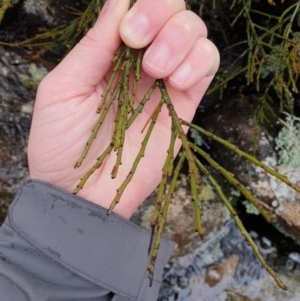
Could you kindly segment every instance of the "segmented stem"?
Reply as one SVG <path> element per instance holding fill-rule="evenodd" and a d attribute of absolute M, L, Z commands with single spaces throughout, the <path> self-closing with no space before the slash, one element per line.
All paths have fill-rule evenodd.
<path fill-rule="evenodd" d="M 113 146 L 111 143 L 102 154 L 98 157 L 96 162 L 92 168 L 82 177 L 79 183 L 76 187 L 73 192 L 73 194 L 76 194 L 81 190 L 88 179 L 95 171 L 97 169 L 100 167 L 106 158 L 110 153 L 113 148 Z"/>
<path fill-rule="evenodd" d="M 84 159 L 85 159 L 90 148 L 92 143 L 96 137 L 99 130 L 103 122 L 104 121 L 109 109 L 116 98 L 119 92 L 120 88 L 120 82 L 116 87 L 114 91 L 106 105 L 104 110 L 100 116 L 99 119 L 94 128 L 92 131 L 92 133 L 88 140 L 86 144 L 86 146 L 81 156 L 77 161 L 74 166 L 74 168 L 80 167 Z"/>
<path fill-rule="evenodd" d="M 140 103 L 137 107 L 133 112 L 129 119 L 128 120 L 126 124 L 126 129 L 129 128 L 138 115 L 141 113 L 146 103 L 150 98 L 153 92 L 157 86 L 156 81 L 147 92 L 143 98 Z"/>
<path fill-rule="evenodd" d="M 157 256 L 158 250 L 159 250 L 162 233 L 166 221 L 167 215 L 168 210 L 172 195 L 175 189 L 178 177 L 184 161 L 185 160 L 185 156 L 183 155 L 179 157 L 179 160 L 174 171 L 174 173 L 166 196 L 165 199 L 162 210 L 161 209 L 160 217 L 158 221 L 158 225 L 157 230 L 155 237 L 154 244 L 150 257 L 150 261 L 147 268 L 149 273 L 150 285 L 151 286 L 153 281 L 154 273 L 155 263 Z"/>
<path fill-rule="evenodd" d="M 152 228 L 151 238 L 149 246 L 149 253 L 152 246 L 152 241 L 155 230 L 155 227 L 157 223 L 158 217 L 161 211 L 161 206 L 166 189 L 166 185 L 168 180 L 168 178 L 172 176 L 172 168 L 173 164 L 172 162 L 174 158 L 174 147 L 176 139 L 176 135 L 174 129 L 172 129 L 170 142 L 169 147 L 167 152 L 167 156 L 162 170 L 162 179 L 159 185 L 158 191 L 156 199 L 155 208 L 151 218 L 151 230 Z"/>
<path fill-rule="evenodd" d="M 117 51 L 113 60 L 117 60 L 117 62 L 110 77 L 103 93 L 101 97 L 101 101 L 98 107 L 97 112 L 98 113 L 100 113 L 102 109 L 105 104 L 107 97 L 108 94 L 111 89 L 113 83 L 116 77 L 117 73 L 120 69 L 122 65 L 124 57 L 126 53 L 126 51 L 124 51 L 124 45 L 122 44 Z"/>
<path fill-rule="evenodd" d="M 142 157 L 144 156 L 146 147 L 153 129 L 160 111 L 163 104 L 162 101 L 160 105 L 157 109 L 152 118 L 151 122 L 144 138 L 142 142 L 140 152 L 139 150 L 138 154 L 135 159 L 132 167 L 129 172 L 129 173 L 126 178 L 121 185 L 117 190 L 117 193 L 111 204 L 109 209 L 108 210 L 108 214 L 109 214 L 113 211 L 114 207 L 118 204 L 123 193 L 133 176 Z"/>
<path fill-rule="evenodd" d="M 287 177 L 277 172 L 273 169 L 267 166 L 258 160 L 253 156 L 244 152 L 237 147 L 239 146 L 234 145 L 227 141 L 215 135 L 210 132 L 205 130 L 202 128 L 191 123 L 187 122 L 183 120 L 180 120 L 180 123 L 186 125 L 195 129 L 199 132 L 216 141 L 234 152 L 238 155 L 250 161 L 256 165 L 260 167 L 268 173 L 274 176 L 286 184 L 291 187 L 296 191 L 300 193 L 300 187 L 297 185 L 288 180 Z"/>
<path fill-rule="evenodd" d="M 147 130 L 138 153 L 127 176 L 118 189 L 107 213 L 109 215 L 120 201 L 125 190 L 132 179 L 144 154 L 155 124 L 163 105 L 166 105 L 172 123 L 170 141 L 164 165 L 162 169 L 162 178 L 158 191 L 154 212 L 151 219 L 151 225 L 152 231 L 149 252 L 151 251 L 148 267 L 150 285 L 152 285 L 155 263 L 160 245 L 161 237 L 165 223 L 169 206 L 183 162 L 187 158 L 191 193 L 191 197 L 194 206 L 195 222 L 195 229 L 202 238 L 204 233 L 198 188 L 201 183 L 200 171 L 206 175 L 233 217 L 239 229 L 251 246 L 259 260 L 281 288 L 287 289 L 276 274 L 265 262 L 254 242 L 244 227 L 230 203 L 215 180 L 195 155 L 193 150 L 206 159 L 209 164 L 217 170 L 251 202 L 262 214 L 268 222 L 272 222 L 272 216 L 246 188 L 225 169 L 212 159 L 200 148 L 188 141 L 183 126 L 188 126 L 218 142 L 281 180 L 300 193 L 300 187 L 292 183 L 284 176 L 269 168 L 252 156 L 240 150 L 234 145 L 191 123 L 179 119 L 169 96 L 163 80 L 156 80 L 135 108 L 135 100 L 138 87 L 138 81 L 141 76 L 141 66 L 143 50 L 134 50 L 122 44 L 116 52 L 113 60 L 115 64 L 112 73 L 104 90 L 98 109 L 100 116 L 89 138 L 81 156 L 75 164 L 75 168 L 80 166 L 87 155 L 89 149 L 106 117 L 109 110 L 114 100 L 118 99 L 118 107 L 116 112 L 114 132 L 110 143 L 105 150 L 97 159 L 96 163 L 81 179 L 73 193 L 78 193 L 95 170 L 100 167 L 112 150 L 117 151 L 116 161 L 111 173 L 112 178 L 116 177 L 122 161 L 122 156 L 126 130 L 131 126 L 137 117 L 143 110 L 146 103 L 150 98 L 155 89 L 159 88 L 161 95 L 161 100 L 146 124 Z M 175 168 L 173 163 L 176 138 L 180 139 L 182 143 L 182 154 Z M 169 189 L 166 188 L 169 178 L 171 180 Z M 136 1 L 131 0 L 131 5 Z M 109 93 L 113 94 L 108 98 Z"/>
<path fill-rule="evenodd" d="M 199 154 L 215 169 L 219 172 L 226 178 L 228 182 L 238 189 L 246 198 L 249 201 L 254 205 L 268 222 L 271 223 L 274 221 L 274 217 L 269 211 L 264 208 L 260 201 L 256 199 L 246 187 L 236 179 L 225 169 L 221 166 L 215 161 L 205 152 L 194 144 L 190 143 L 191 147 Z"/>
<path fill-rule="evenodd" d="M 202 238 L 204 234 L 204 230 L 202 224 L 201 210 L 200 203 L 197 186 L 200 182 L 200 175 L 196 166 L 195 161 L 194 155 L 190 149 L 188 140 L 184 131 L 180 123 L 179 118 L 176 112 L 168 94 L 163 80 L 158 80 L 158 86 L 161 92 L 163 100 L 167 107 L 173 123 L 176 133 L 180 139 L 182 143 L 183 151 L 188 162 L 191 193 L 192 200 L 194 204 L 195 224 L 195 229 Z"/>
<path fill-rule="evenodd" d="M 267 271 L 273 278 L 279 287 L 283 289 L 283 290 L 287 290 L 287 286 L 283 283 L 277 274 L 271 268 L 266 262 L 260 252 L 258 247 L 251 237 L 248 232 L 245 228 L 242 222 L 235 211 L 230 202 L 224 194 L 221 188 L 213 177 L 200 161 L 196 158 L 196 163 L 200 170 L 208 179 L 225 205 L 228 209 L 235 222 L 241 233 L 245 238 L 248 242 L 252 248 L 255 254 L 263 266 Z"/>

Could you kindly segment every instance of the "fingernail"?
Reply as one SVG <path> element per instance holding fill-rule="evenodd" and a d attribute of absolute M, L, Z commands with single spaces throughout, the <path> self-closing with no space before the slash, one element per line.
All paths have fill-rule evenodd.
<path fill-rule="evenodd" d="M 170 55 L 168 48 L 166 46 L 158 44 L 159 45 L 151 46 L 148 51 L 146 51 L 144 58 L 147 65 L 154 70 L 161 73 L 164 71 L 168 63 Z"/>
<path fill-rule="evenodd" d="M 191 73 L 191 68 L 190 64 L 186 63 L 184 63 L 180 65 L 180 66 L 169 79 L 176 84 L 180 86 L 183 86 L 190 75 Z"/>
<path fill-rule="evenodd" d="M 126 20 L 122 27 L 123 34 L 132 42 L 135 43 L 140 43 L 145 37 L 148 31 L 149 27 L 149 23 L 146 17 L 141 14 L 136 14 L 132 16 L 127 20 Z"/>

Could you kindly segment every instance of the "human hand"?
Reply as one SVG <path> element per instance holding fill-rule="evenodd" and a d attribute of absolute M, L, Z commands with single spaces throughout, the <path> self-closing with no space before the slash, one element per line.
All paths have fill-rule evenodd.
<path fill-rule="evenodd" d="M 149 0 L 139 0 L 129 12 L 129 0 L 108 0 L 101 12 L 95 25 L 56 68 L 45 77 L 38 88 L 28 148 L 30 174 L 33 179 L 39 179 L 56 185 L 70 192 L 75 188 L 81 178 L 94 163 L 96 159 L 109 144 L 113 133 L 114 120 L 117 104 L 109 111 L 106 118 L 81 167 L 74 170 L 74 164 L 80 156 L 95 124 L 100 116 L 96 113 L 104 88 L 111 73 L 112 59 L 122 39 L 128 45 L 133 48 L 143 48 L 151 43 L 144 56 L 142 65 L 143 71 L 136 97 L 136 104 L 140 101 L 156 78 L 164 78 L 167 89 L 178 116 L 187 121 L 191 121 L 198 106 L 219 65 L 219 55 L 215 46 L 206 38 L 207 32 L 203 21 L 195 14 L 185 9 L 184 0 L 153 0 L 150 5 Z M 138 205 L 154 190 L 161 180 L 162 170 L 170 139 L 171 123 L 167 109 L 163 107 L 147 146 L 145 156 L 141 161 L 133 178 L 126 189 L 119 203 L 113 211 L 128 219 Z M 115 179 L 111 179 L 111 172 L 117 155 L 112 152 L 101 167 L 94 172 L 78 195 L 103 207 L 108 208 L 121 184 L 125 179 L 140 148 L 144 135 L 141 130 L 160 100 L 160 94 L 156 90 L 142 112 L 127 131 L 123 154 L 122 164 Z M 179 151 L 180 143 L 176 142 L 176 151 Z"/>

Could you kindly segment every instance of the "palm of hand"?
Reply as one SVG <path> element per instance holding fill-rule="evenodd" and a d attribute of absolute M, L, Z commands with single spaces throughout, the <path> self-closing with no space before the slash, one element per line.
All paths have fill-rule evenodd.
<path fill-rule="evenodd" d="M 111 141 L 114 127 L 114 120 L 117 103 L 116 101 L 109 112 L 88 154 L 81 167 L 74 170 L 74 164 L 80 156 L 93 128 L 99 117 L 96 113 L 106 82 L 105 78 L 96 86 L 78 85 L 76 90 L 71 91 L 72 97 L 67 91 L 68 83 L 62 84 L 54 80 L 54 76 L 44 80 L 39 89 L 37 96 L 29 146 L 30 173 L 32 177 L 52 183 L 69 191 L 73 190 L 87 170 L 93 166 L 97 157 L 104 151 Z M 79 195 L 96 203 L 105 202 L 109 205 L 115 195 L 117 189 L 125 179 L 140 148 L 145 133 L 140 132 L 160 100 L 160 94 L 157 89 L 153 94 L 143 110 L 134 123 L 126 132 L 126 139 L 123 152 L 123 157 L 117 178 L 112 180 L 110 176 L 116 157 L 114 151 L 110 154 L 104 163 L 91 177 Z M 122 204 L 134 208 L 153 191 L 160 181 L 162 167 L 166 156 L 170 138 L 170 119 L 167 109 L 163 107 L 148 144 L 145 155 L 140 164 L 133 179 L 116 209 L 124 211 Z M 198 102 L 187 99 L 188 94 L 173 89 L 168 87 L 170 94 L 175 102 L 175 106 L 180 113 L 180 106 L 185 113 L 184 119 L 191 120 Z M 138 104 L 154 80 L 143 72 L 135 102 Z M 186 111 L 186 106 L 190 103 L 191 109 Z M 181 146 L 177 142 L 177 150 Z M 65 99 L 61 96 L 65 95 Z"/>

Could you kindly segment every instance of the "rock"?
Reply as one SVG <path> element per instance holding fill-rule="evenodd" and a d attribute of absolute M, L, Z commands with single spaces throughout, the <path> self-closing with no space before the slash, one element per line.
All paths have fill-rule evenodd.
<path fill-rule="evenodd" d="M 172 198 L 168 213 L 167 222 L 164 230 L 163 235 L 176 242 L 176 247 L 173 256 L 177 257 L 185 254 L 196 247 L 200 243 L 200 239 L 194 228 L 194 211 L 190 193 L 188 181 L 186 176 L 184 174 L 178 182 Z M 203 212 L 203 224 L 205 231 L 205 237 L 210 237 L 210 235 L 220 228 L 229 217 L 229 214 L 223 204 L 217 198 L 209 185 L 205 185 L 202 190 L 200 195 L 202 212 Z M 150 229 L 150 222 L 155 202 L 155 191 L 138 209 L 132 217 L 132 221 L 140 225 Z"/>
<path fill-rule="evenodd" d="M 277 250 L 269 239 L 254 232 L 250 233 L 265 260 L 278 272 L 282 280 L 288 287 L 288 291 L 284 291 L 277 286 L 273 278 L 269 275 L 255 256 L 252 249 L 245 240 L 231 219 L 213 237 L 197 247 L 194 251 L 189 254 L 173 259 L 164 270 L 163 281 L 162 287 L 160 291 L 160 301 L 275 301 L 298 301 L 300 294 L 299 280 L 300 274 L 300 254 L 295 252 L 288 255 L 279 255 Z"/>
<path fill-rule="evenodd" d="M 51 16 L 47 10 L 47 1 L 43 0 L 25 0 L 23 4 L 23 8 L 27 14 L 31 14 L 32 15 L 37 16 L 43 19 L 46 23 L 50 24 L 54 24 L 55 23 L 55 19 Z"/>
<path fill-rule="evenodd" d="M 220 294 L 226 297 L 226 293 L 225 289 L 229 286 L 230 282 L 232 282 L 233 278 L 239 259 L 237 255 L 232 255 L 225 259 L 220 263 L 211 265 L 206 267 L 201 274 L 196 275 L 190 278 L 189 284 L 191 289 L 191 301 L 199 301 L 199 296 L 201 296 L 201 300 L 215 300 L 216 296 L 220 298 Z"/>
<path fill-rule="evenodd" d="M 33 78 L 32 70 L 29 70 L 31 65 L 19 65 L 13 66 L 12 63 L 23 61 L 22 57 L 15 52 L 6 50 L 0 46 L 0 79 L 1 83 L 0 96 L 0 225 L 6 216 L 8 204 L 11 202 L 21 183 L 29 177 L 27 157 L 27 143 L 35 95 L 35 91 L 26 89 L 21 83 L 20 74 L 24 75 L 29 79 Z M 38 80 L 35 76 L 35 80 L 31 81 L 36 83 Z M 45 68 L 40 67 L 42 71 Z"/>
<path fill-rule="evenodd" d="M 268 174 L 259 167 L 255 167 L 256 175 L 250 183 L 250 188 L 252 192 L 269 210 L 271 212 L 275 214 L 277 218 L 277 222 L 275 226 L 282 232 L 287 235 L 292 237 L 300 243 L 300 194 L 290 187 L 278 179 Z M 276 160 L 271 157 L 267 157 L 263 162 L 267 165 L 274 168 L 278 172 L 284 175 L 292 182 L 296 184 L 300 187 L 300 168 L 295 168 L 276 165 Z"/>
<path fill-rule="evenodd" d="M 300 219 L 298 218 L 300 213 L 300 198 L 299 194 L 285 184 L 272 176 L 266 174 L 261 168 L 257 167 L 250 162 L 228 150 L 219 144 L 204 137 L 211 148 L 209 152 L 212 158 L 222 165 L 226 169 L 234 174 L 236 179 L 240 180 L 261 201 L 264 206 L 276 215 L 277 219 L 276 228 L 300 242 Z M 282 166 L 278 166 L 274 157 L 274 152 L 276 144 L 274 139 L 276 132 L 272 128 L 268 130 L 261 127 L 257 133 L 253 121 L 254 110 L 249 103 L 242 106 L 234 105 L 227 107 L 220 107 L 203 117 L 206 129 L 238 146 L 240 149 L 253 155 L 253 150 L 256 158 L 264 161 L 267 166 L 274 167 L 278 172 L 283 174 L 293 182 L 300 185 L 300 170 Z M 221 186 L 224 190 L 229 195 L 231 187 L 225 180 L 215 172 L 216 176 Z M 254 207 L 248 202 L 240 198 L 246 206 L 247 212 L 253 212 Z"/>
<path fill-rule="evenodd" d="M 35 64 L 36 63 L 32 63 L 28 65 L 28 73 L 30 74 L 18 74 L 20 80 L 23 86 L 27 89 L 36 91 L 38 86 L 41 81 L 46 75 L 48 72 L 44 66 Z"/>

